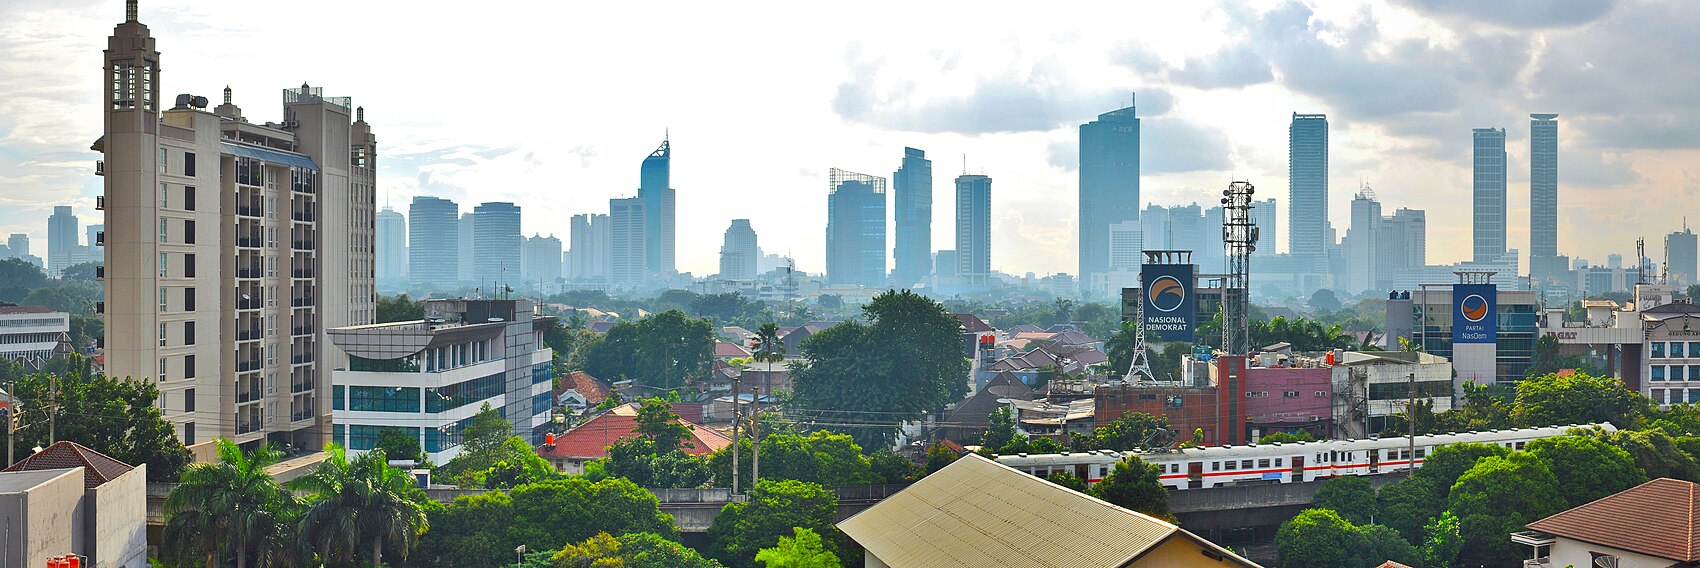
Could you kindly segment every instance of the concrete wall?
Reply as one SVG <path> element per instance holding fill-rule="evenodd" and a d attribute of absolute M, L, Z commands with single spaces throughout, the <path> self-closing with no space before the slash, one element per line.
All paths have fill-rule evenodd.
<path fill-rule="evenodd" d="M 141 464 L 131 471 L 88 492 L 86 501 L 88 546 L 84 550 L 96 568 L 147 568 L 146 537 L 147 503 L 146 464 Z"/>
<path fill-rule="evenodd" d="M 1564 538 L 1558 538 L 1554 544 L 1547 565 L 1554 567 L 1575 566 L 1580 567 L 1593 566 L 1592 552 L 1614 555 L 1618 558 L 1617 568 L 1663 568 L 1674 565 L 1681 565 L 1670 560 Z"/>
<path fill-rule="evenodd" d="M 0 562 L 0 566 L 31 567 L 45 566 L 49 557 L 82 552 L 81 537 L 83 522 L 83 468 L 67 469 L 22 491 L 0 494 Z M 12 475 L 27 475 L 34 472 L 26 472 Z"/>

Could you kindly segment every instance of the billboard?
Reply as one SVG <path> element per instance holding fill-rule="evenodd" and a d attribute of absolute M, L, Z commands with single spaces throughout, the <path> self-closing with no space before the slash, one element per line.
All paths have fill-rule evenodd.
<path fill-rule="evenodd" d="M 1195 340 L 1195 266 L 1190 264 L 1144 264 L 1141 273 L 1141 288 L 1144 313 L 1144 326 L 1147 331 L 1153 332 L 1164 342 L 1174 341 L 1191 342 Z"/>
<path fill-rule="evenodd" d="M 1455 284 L 1452 291 L 1453 307 L 1453 323 L 1452 332 L 1454 344 L 1496 344 L 1497 328 L 1497 287 L 1492 284 Z"/>

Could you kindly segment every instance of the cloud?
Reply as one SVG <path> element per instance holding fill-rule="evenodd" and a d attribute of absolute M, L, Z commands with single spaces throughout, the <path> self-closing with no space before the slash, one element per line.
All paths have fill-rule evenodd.
<path fill-rule="evenodd" d="M 1147 175 L 1215 170 L 1220 171 L 1229 169 L 1232 165 L 1229 142 L 1225 133 L 1219 130 L 1195 124 L 1175 118 L 1160 118 L 1141 120 L 1141 146 L 1140 167 L 1142 175 Z"/>
<path fill-rule="evenodd" d="M 1424 15 L 1463 24 L 1486 23 L 1515 29 L 1532 29 L 1579 26 L 1597 20 L 1611 11 L 1615 4 L 1614 0 L 1499 0 L 1486 2 L 1467 0 L 1398 0 L 1398 4 L 1405 5 Z"/>
<path fill-rule="evenodd" d="M 1700 97 L 1694 97 L 1693 86 L 1700 83 L 1700 71 L 1686 56 L 1693 50 L 1694 26 L 1700 22 L 1700 5 L 1689 3 L 1625 5 L 1594 25 L 1551 37 L 1528 90 L 1536 103 L 1572 118 L 1575 125 L 1595 138 L 1595 142 L 1604 148 L 1631 149 L 1700 148 L 1700 130 L 1693 127 L 1700 122 Z"/>
<path fill-rule="evenodd" d="M 1180 84 L 1204 89 L 1235 88 L 1268 82 L 1274 79 L 1269 60 L 1250 45 L 1241 43 L 1223 49 L 1208 56 L 1188 58 L 1184 66 L 1168 74 L 1170 79 Z"/>
<path fill-rule="evenodd" d="M 1046 160 L 1049 165 L 1064 172 L 1073 172 L 1078 170 L 1079 164 L 1079 151 L 1078 136 L 1072 135 L 1062 138 L 1053 140 L 1048 143 L 1046 150 Z"/>

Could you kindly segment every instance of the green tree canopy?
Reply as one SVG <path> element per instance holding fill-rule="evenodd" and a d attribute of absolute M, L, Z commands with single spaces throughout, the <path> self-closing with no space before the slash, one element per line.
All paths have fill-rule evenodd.
<path fill-rule="evenodd" d="M 640 487 L 655 488 L 687 488 L 705 486 L 710 478 L 706 461 L 677 449 L 664 452 L 658 451 L 653 441 L 641 438 L 627 438 L 616 441 L 609 449 L 609 456 L 603 464 L 603 474 L 629 479 Z"/>
<path fill-rule="evenodd" d="M 1425 524 L 1445 509 L 1444 490 L 1437 488 L 1439 484 L 1433 477 L 1413 476 L 1382 486 L 1376 495 L 1379 515 L 1376 519 L 1379 523 L 1397 531 L 1409 542 L 1423 542 Z"/>
<path fill-rule="evenodd" d="M 1527 444 L 1525 449 L 1542 460 L 1554 474 L 1564 491 L 1562 495 L 1566 500 L 1569 507 L 1575 507 L 1616 493 L 1647 481 L 1644 475 L 1636 466 L 1633 457 L 1626 451 L 1593 437 L 1569 435 L 1535 440 Z"/>
<path fill-rule="evenodd" d="M 219 461 L 192 465 L 182 472 L 181 480 L 169 493 L 161 508 L 165 518 L 161 552 L 167 561 L 184 566 L 223 566 L 226 559 L 234 559 L 234 565 L 244 566 L 250 558 L 263 567 L 280 565 L 295 557 L 293 509 L 296 504 L 294 497 L 279 486 L 264 469 L 280 461 L 282 453 L 264 444 L 246 456 L 232 441 L 218 440 Z"/>
<path fill-rule="evenodd" d="M 1279 432 L 1265 435 L 1260 437 L 1258 444 L 1293 443 L 1317 441 L 1308 431 L 1300 431 L 1298 432 Z"/>
<path fill-rule="evenodd" d="M 685 386 L 689 382 L 706 379 L 711 369 L 713 351 L 716 339 L 711 323 L 705 319 L 693 319 L 676 309 L 645 318 L 635 323 L 625 322 L 612 327 L 600 342 L 595 343 L 585 355 L 585 370 L 594 376 L 613 381 L 622 377 L 633 380 L 636 384 L 658 390 L 670 390 Z"/>
<path fill-rule="evenodd" d="M 1334 510 L 1343 518 L 1356 524 L 1367 524 L 1377 517 L 1376 491 L 1371 485 L 1368 478 L 1355 476 L 1333 477 L 1325 482 L 1312 499 L 1312 507 Z"/>
<path fill-rule="evenodd" d="M 821 430 L 806 435 L 778 432 L 764 435 L 760 444 L 761 480 L 794 480 L 830 486 L 871 484 L 881 481 L 873 470 L 871 460 L 862 454 L 862 449 L 849 435 Z M 713 452 L 709 459 L 709 466 L 715 487 L 731 487 L 732 445 Z M 742 480 L 748 481 L 753 478 L 751 444 L 746 440 L 741 440 L 738 449 Z"/>
<path fill-rule="evenodd" d="M 1106 424 L 1095 428 L 1094 437 L 1098 448 L 1120 451 L 1169 447 L 1172 437 L 1165 435 L 1169 431 L 1169 426 L 1165 418 L 1137 412 L 1128 412 Z"/>
<path fill-rule="evenodd" d="M 923 472 L 920 467 L 909 459 L 894 451 L 887 449 L 880 449 L 868 455 L 867 457 L 875 482 L 887 484 L 898 484 L 910 482 L 920 478 Z"/>
<path fill-rule="evenodd" d="M 719 562 L 704 557 L 696 551 L 654 533 L 628 533 L 614 538 L 603 531 L 583 542 L 567 545 L 553 555 L 553 565 L 557 568 L 723 568 Z"/>
<path fill-rule="evenodd" d="M 1404 539 L 1396 530 L 1377 524 L 1366 524 L 1357 527 L 1358 545 L 1354 548 L 1355 556 L 1352 566 L 1371 567 L 1379 566 L 1389 560 L 1410 566 L 1418 566 L 1423 558 L 1419 549 Z"/>
<path fill-rule="evenodd" d="M 1649 478 L 1667 477 L 1690 481 L 1700 480 L 1700 465 L 1695 458 L 1681 449 L 1675 439 L 1661 430 L 1618 430 L 1614 432 L 1607 432 L 1599 428 L 1589 428 L 1581 431 L 1626 451 L 1633 459 L 1636 466 Z"/>
<path fill-rule="evenodd" d="M 1016 438 L 1017 434 L 1012 410 L 1006 406 L 994 410 L 988 414 L 989 425 L 981 440 L 981 446 L 995 452 L 1011 443 Z"/>
<path fill-rule="evenodd" d="M 1312 509 L 1305 510 L 1282 524 L 1276 534 L 1275 542 L 1280 558 L 1279 567 L 1284 568 L 1346 568 L 1359 541 L 1359 534 L 1356 527 L 1331 509 Z"/>
<path fill-rule="evenodd" d="M 682 422 L 677 414 L 673 413 L 669 403 L 659 398 L 651 398 L 643 401 L 635 419 L 636 425 L 633 431 L 652 443 L 654 452 L 663 453 L 683 449 L 689 449 L 686 441 L 690 439 L 692 427 Z"/>
<path fill-rule="evenodd" d="M 21 258 L 13 258 L 0 259 L 0 301 L 14 302 L 22 302 L 31 290 L 45 286 L 48 282 L 45 273 L 39 268 Z"/>
<path fill-rule="evenodd" d="M 1460 557 L 1466 564 L 1499 566 L 1515 564 L 1524 552 L 1519 545 L 1510 542 L 1507 535 L 1523 529 L 1524 525 L 1567 509 L 1557 479 L 1541 460 L 1528 452 L 1515 452 L 1502 456 L 1484 456 L 1460 477 L 1450 490 L 1447 509 L 1458 517 L 1464 541 Z"/>
<path fill-rule="evenodd" d="M 795 527 L 793 537 L 780 537 L 777 546 L 759 550 L 755 557 L 756 561 L 767 568 L 841 568 L 840 559 L 826 544 L 820 535 L 808 528 Z"/>
<path fill-rule="evenodd" d="M 1463 539 L 1458 518 L 1452 512 L 1445 512 L 1431 521 L 1423 527 L 1423 544 L 1419 547 L 1425 567 L 1443 568 L 1454 565 L 1463 547 Z"/>
<path fill-rule="evenodd" d="M 678 533 L 671 516 L 660 511 L 659 502 L 653 494 L 628 480 L 616 477 L 592 482 L 580 476 L 518 486 L 511 493 L 511 522 L 505 531 L 515 545 L 524 544 L 530 550 L 557 550 L 572 542 L 579 542 L 592 537 L 598 532 L 625 533 L 651 532 L 672 539 Z M 513 546 L 508 546 L 505 552 L 512 555 Z"/>
<path fill-rule="evenodd" d="M 375 315 L 377 323 L 412 321 L 422 320 L 424 316 L 422 301 L 412 299 L 404 293 L 397 296 L 380 296 L 377 301 Z"/>
<path fill-rule="evenodd" d="M 410 429 L 398 428 L 386 428 L 381 431 L 373 449 L 383 452 L 389 459 L 424 461 L 422 447 L 416 435 L 412 434 Z"/>
<path fill-rule="evenodd" d="M 841 536 L 834 524 L 838 502 L 836 493 L 817 484 L 790 480 L 776 481 L 762 478 L 750 491 L 748 501 L 730 503 L 724 506 L 709 529 L 711 555 L 729 566 L 747 568 L 756 567 L 756 555 L 760 549 L 777 547 L 781 538 L 794 535 L 794 528 L 808 529 L 818 534 L 833 535 L 834 540 L 826 543 L 825 550 L 835 553 L 841 549 L 836 541 Z"/>
<path fill-rule="evenodd" d="M 386 546 L 394 559 L 405 559 L 429 526 L 423 503 L 428 500 L 411 475 L 388 465 L 384 451 L 371 451 L 351 460 L 340 446 L 332 444 L 326 448 L 328 456 L 313 472 L 292 482 L 290 487 L 308 494 L 299 523 L 299 537 L 314 549 L 321 560 L 332 566 L 351 566 L 363 563 L 374 566 L 382 564 Z"/>
<path fill-rule="evenodd" d="M 1134 454 L 1114 466 L 1110 474 L 1089 490 L 1090 495 L 1119 506 L 1173 522 L 1175 518 L 1169 508 L 1169 492 L 1159 484 L 1159 466 L 1144 461 Z"/>
<path fill-rule="evenodd" d="M 818 421 L 843 423 L 851 415 L 859 422 L 877 422 L 881 425 L 845 428 L 863 448 L 891 447 L 901 422 L 916 420 L 967 393 L 969 362 L 964 354 L 961 322 L 929 298 L 905 290 L 884 292 L 862 307 L 864 316 L 871 324 L 846 322 L 813 335 L 802 343 L 802 361 L 790 365 L 798 414 Z"/>
<path fill-rule="evenodd" d="M 73 441 L 129 464 L 147 463 L 150 480 L 174 481 L 190 460 L 189 452 L 177 438 L 173 426 L 163 419 L 158 404 L 160 393 L 152 380 L 115 379 L 92 370 L 90 359 L 70 353 L 56 364 L 57 371 L 30 374 L 19 379 L 13 392 L 20 402 L 20 428 L 16 434 L 16 447 L 49 446 L 49 439 Z M 44 402 L 57 399 L 57 408 Z"/>
<path fill-rule="evenodd" d="M 1529 426 L 1610 422 L 1619 428 L 1628 428 L 1634 425 L 1636 420 L 1651 409 L 1651 401 L 1638 393 L 1627 389 L 1620 379 L 1594 376 L 1581 372 L 1565 375 L 1550 374 L 1528 378 L 1517 383 L 1512 419 L 1519 424 Z"/>

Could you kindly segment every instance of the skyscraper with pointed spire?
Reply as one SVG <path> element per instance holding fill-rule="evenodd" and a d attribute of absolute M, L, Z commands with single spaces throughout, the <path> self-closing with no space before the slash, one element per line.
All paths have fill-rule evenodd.
<path fill-rule="evenodd" d="M 643 202 L 645 235 L 644 267 L 650 275 L 671 276 L 675 271 L 675 191 L 670 184 L 670 140 L 665 136 L 663 142 L 642 162 L 638 198 Z"/>

